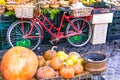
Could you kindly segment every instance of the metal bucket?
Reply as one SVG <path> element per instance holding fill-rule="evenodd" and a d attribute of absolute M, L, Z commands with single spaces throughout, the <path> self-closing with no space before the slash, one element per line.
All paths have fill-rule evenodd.
<path fill-rule="evenodd" d="M 92 53 L 87 53 L 83 55 L 83 58 L 85 62 L 84 67 L 85 65 L 85 70 L 93 74 L 98 75 L 106 70 L 107 66 L 106 68 L 106 55 L 104 53 L 100 52 L 90 52 Z"/>

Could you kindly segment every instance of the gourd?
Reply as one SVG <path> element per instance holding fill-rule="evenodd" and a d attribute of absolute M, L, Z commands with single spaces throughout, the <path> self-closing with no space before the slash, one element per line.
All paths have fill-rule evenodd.
<path fill-rule="evenodd" d="M 15 47 L 14 47 L 8 50 L 4 55 L 1 62 L 1 71 L 6 80 L 31 80 L 35 73 L 37 69 L 38 65 L 38 59 L 35 53 L 27 48 L 18 46 L 17 46 Z"/>
<path fill-rule="evenodd" d="M 60 70 L 60 75 L 64 78 L 73 78 L 75 74 L 75 72 L 73 68 L 74 67 L 68 66 L 63 66 Z"/>
<path fill-rule="evenodd" d="M 45 60 L 43 56 L 38 55 L 38 66 L 40 67 L 44 65 L 45 64 Z"/>
<path fill-rule="evenodd" d="M 45 51 L 44 56 L 45 59 L 48 60 L 49 60 L 56 56 L 56 51 L 53 49 L 58 47 L 54 46 L 53 46 L 51 50 L 49 50 Z"/>
<path fill-rule="evenodd" d="M 55 72 L 54 69 L 49 66 L 42 66 L 44 67 L 39 67 L 39 68 L 36 73 L 36 76 L 38 80 L 43 80 L 49 78 L 51 78 L 55 76 Z"/>
<path fill-rule="evenodd" d="M 77 75 L 82 73 L 83 71 L 83 66 L 80 64 L 74 64 L 73 67 L 75 71 L 75 75 L 76 73 Z"/>
<path fill-rule="evenodd" d="M 55 57 L 55 58 L 52 59 L 50 63 L 51 67 L 55 69 L 55 70 L 59 70 L 61 68 L 63 63 L 62 62 L 60 58 Z"/>

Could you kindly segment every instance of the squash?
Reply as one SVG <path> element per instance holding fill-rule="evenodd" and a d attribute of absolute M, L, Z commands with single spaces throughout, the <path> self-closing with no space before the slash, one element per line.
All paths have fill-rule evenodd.
<path fill-rule="evenodd" d="M 44 65 L 45 64 L 45 60 L 43 56 L 38 55 L 38 66 L 40 67 Z"/>
<path fill-rule="evenodd" d="M 75 69 L 75 74 L 77 74 L 77 75 L 82 73 L 83 71 L 83 66 L 80 64 L 75 64 L 74 66 L 73 64 L 74 71 Z"/>
<path fill-rule="evenodd" d="M 44 56 L 45 59 L 48 60 L 49 60 L 56 56 L 56 51 L 53 49 L 58 47 L 57 46 L 53 46 L 51 50 L 49 50 L 45 51 Z"/>
<path fill-rule="evenodd" d="M 60 70 L 60 75 L 64 78 L 73 78 L 75 74 L 75 72 L 73 68 L 74 67 L 68 66 L 63 66 Z"/>
<path fill-rule="evenodd" d="M 59 51 L 56 53 L 56 57 L 60 58 L 63 62 L 64 61 L 68 59 L 68 55 L 63 51 Z"/>
<path fill-rule="evenodd" d="M 30 49 L 23 47 L 18 46 L 14 47 L 8 50 L 4 55 L 1 62 L 1 69 L 2 73 L 6 80 L 31 80 L 35 73 L 37 69 L 38 65 L 38 59 L 35 53 L 31 50 L 28 50 Z"/>
<path fill-rule="evenodd" d="M 43 80 L 49 78 L 51 78 L 55 76 L 55 72 L 53 68 L 49 66 L 42 66 L 41 68 L 40 66 L 36 73 L 37 80 Z"/>
<path fill-rule="evenodd" d="M 69 54 L 69 58 L 68 59 L 72 60 L 75 65 L 78 61 L 78 60 L 80 57 L 79 53 L 75 52 L 70 52 Z"/>
<path fill-rule="evenodd" d="M 61 68 L 63 63 L 62 62 L 60 58 L 55 57 L 55 58 L 52 59 L 50 63 L 51 67 L 55 69 L 55 70 L 59 70 Z"/>

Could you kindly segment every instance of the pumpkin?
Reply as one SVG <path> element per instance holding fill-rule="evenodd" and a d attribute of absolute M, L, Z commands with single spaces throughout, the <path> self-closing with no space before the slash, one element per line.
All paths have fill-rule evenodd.
<path fill-rule="evenodd" d="M 73 4 L 77 3 L 78 0 L 70 0 L 70 3 Z"/>
<path fill-rule="evenodd" d="M 69 53 L 69 58 L 68 59 L 72 60 L 75 65 L 78 61 L 79 57 L 77 54 L 78 53 L 73 53 L 75 54 L 72 53 L 70 55 Z"/>
<path fill-rule="evenodd" d="M 59 71 L 55 71 L 55 76 L 59 76 Z"/>
<path fill-rule="evenodd" d="M 70 59 L 68 59 L 65 61 L 68 66 L 73 66 L 73 61 Z"/>
<path fill-rule="evenodd" d="M 45 59 L 48 60 L 49 60 L 56 56 L 56 51 L 53 49 L 58 47 L 54 46 L 53 46 L 51 50 L 49 50 L 45 51 L 44 56 Z"/>
<path fill-rule="evenodd" d="M 39 55 L 38 56 L 38 65 L 39 67 L 44 65 L 45 61 L 44 57 Z"/>
<path fill-rule="evenodd" d="M 83 72 L 83 66 L 80 64 L 75 64 L 74 66 L 73 64 L 74 71 L 75 69 L 75 74 L 79 74 Z"/>
<path fill-rule="evenodd" d="M 68 66 L 63 66 L 60 70 L 60 75 L 64 78 L 73 78 L 75 74 L 75 72 L 73 68 L 74 67 Z"/>
<path fill-rule="evenodd" d="M 63 51 L 58 51 L 56 55 L 56 57 L 60 58 L 63 62 L 64 61 L 68 59 L 68 55 Z"/>
<path fill-rule="evenodd" d="M 43 80 L 49 78 L 51 78 L 55 76 L 55 72 L 54 69 L 49 66 L 42 66 L 41 68 L 40 66 L 36 73 L 37 80 Z"/>
<path fill-rule="evenodd" d="M 81 55 L 77 52 L 71 51 L 73 52 L 69 52 L 68 55 L 70 56 L 71 55 L 75 55 L 79 57 L 77 58 L 81 58 Z"/>
<path fill-rule="evenodd" d="M 79 58 L 77 62 L 77 64 L 79 64 L 83 65 L 84 63 L 84 59 L 83 58 Z"/>
<path fill-rule="evenodd" d="M 28 50 L 30 49 L 23 47 L 18 46 L 14 47 L 8 50 L 4 55 L 1 62 L 1 69 L 2 73 L 6 80 L 31 80 L 35 73 L 37 69 L 38 65 L 38 59 L 35 53 L 31 50 Z"/>
<path fill-rule="evenodd" d="M 47 62 L 46 60 L 44 65 L 46 66 L 50 66 L 50 64 L 51 60 L 47 60 Z"/>
<path fill-rule="evenodd" d="M 55 70 L 59 70 L 61 68 L 63 63 L 62 62 L 60 58 L 55 57 L 55 58 L 52 59 L 50 63 L 51 67 L 55 69 Z"/>

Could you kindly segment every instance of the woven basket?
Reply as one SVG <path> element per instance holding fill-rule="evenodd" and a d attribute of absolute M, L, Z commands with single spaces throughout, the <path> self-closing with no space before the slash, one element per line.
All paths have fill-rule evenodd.
<path fill-rule="evenodd" d="M 15 10 L 15 14 L 17 18 L 32 18 L 33 16 L 33 14 L 35 6 L 28 6 L 22 5 L 18 5 L 13 9 Z"/>
<path fill-rule="evenodd" d="M 60 6 L 57 4 L 50 4 L 50 7 L 56 9 Z"/>
<path fill-rule="evenodd" d="M 82 7 L 84 8 L 80 8 L 71 10 L 70 15 L 73 16 L 77 17 L 82 16 L 87 16 L 91 15 L 91 13 L 93 9 L 92 7 Z"/>
<path fill-rule="evenodd" d="M 5 11 L 5 7 L 0 7 L 0 14 L 1 14 Z"/>

